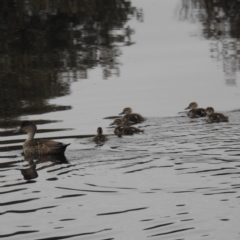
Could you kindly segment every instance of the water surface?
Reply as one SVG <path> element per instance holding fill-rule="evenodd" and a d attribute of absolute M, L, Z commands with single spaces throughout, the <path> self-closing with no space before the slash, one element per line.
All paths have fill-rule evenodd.
<path fill-rule="evenodd" d="M 238 0 L 225 5 L 220 1 L 212 1 L 176 0 L 97 1 L 34 1 L 1 1 L 0 16 L 2 20 L 0 41 L 1 89 L 0 113 L 1 155 L 0 159 L 1 225 L 0 235 L 4 239 L 179 239 L 240 239 L 239 225 L 239 158 L 240 154 L 239 135 L 240 114 L 239 107 L 239 47 Z M 72 144 L 67 149 L 65 156 L 22 156 L 22 144 L 26 136 L 12 133 L 22 120 L 33 120 L 38 126 L 37 138 L 49 138 Z M 115 116 L 128 106 L 147 117 L 146 122 L 136 125 L 145 130 L 143 134 L 118 138 L 113 135 L 113 129 L 108 125 L 113 121 L 104 117 Z M 208 124 L 202 119 L 189 119 L 185 113 L 179 113 L 192 101 L 197 101 L 201 107 L 211 106 L 229 116 L 229 123 Z M 90 141 L 100 125 L 110 139 L 104 146 L 98 146 Z"/>

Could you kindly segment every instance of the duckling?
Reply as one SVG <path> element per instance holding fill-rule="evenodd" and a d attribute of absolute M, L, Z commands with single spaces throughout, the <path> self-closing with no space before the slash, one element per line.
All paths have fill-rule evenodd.
<path fill-rule="evenodd" d="M 23 132 L 28 134 L 28 138 L 24 141 L 23 148 L 24 154 L 36 154 L 40 155 L 45 154 L 57 154 L 64 153 L 66 147 L 71 144 L 65 144 L 51 140 L 45 139 L 34 139 L 34 136 L 37 130 L 37 126 L 31 121 L 24 121 L 23 123 L 22 121 L 20 128 L 13 133 Z"/>
<path fill-rule="evenodd" d="M 124 108 L 122 112 L 118 115 L 126 114 L 122 117 L 123 122 L 129 121 L 135 123 L 140 123 L 145 120 L 147 120 L 139 114 L 135 113 L 132 113 L 132 109 L 128 107 L 126 108 Z"/>
<path fill-rule="evenodd" d="M 103 131 L 101 127 L 98 127 L 97 130 L 97 135 L 92 138 L 92 142 L 94 142 L 98 144 L 101 143 L 103 143 L 109 139 L 104 135 L 103 136 Z"/>
<path fill-rule="evenodd" d="M 109 124 L 112 125 L 117 125 L 117 126 L 114 131 L 115 135 L 118 135 L 116 136 L 121 137 L 123 135 L 132 135 L 136 133 L 144 132 L 145 131 L 138 128 L 129 126 L 123 126 L 122 127 L 123 123 L 122 119 L 115 119 L 113 123 Z"/>
<path fill-rule="evenodd" d="M 228 122 L 228 118 L 230 117 L 223 115 L 225 114 L 220 113 L 216 113 L 214 112 L 214 108 L 210 107 L 207 107 L 206 110 L 206 115 L 207 113 L 206 120 L 207 122 L 212 123 L 224 122 Z"/>
<path fill-rule="evenodd" d="M 203 108 L 198 108 L 198 104 L 195 102 L 191 102 L 187 108 L 185 108 L 185 110 L 190 109 L 187 114 L 190 118 L 194 118 L 205 117 L 206 115 L 206 110 Z"/>
<path fill-rule="evenodd" d="M 137 123 L 127 120 L 129 119 L 123 118 L 125 119 L 121 118 L 120 120 L 122 120 L 122 127 L 131 126 L 135 124 Z M 115 118 L 118 119 L 120 118 Z"/>

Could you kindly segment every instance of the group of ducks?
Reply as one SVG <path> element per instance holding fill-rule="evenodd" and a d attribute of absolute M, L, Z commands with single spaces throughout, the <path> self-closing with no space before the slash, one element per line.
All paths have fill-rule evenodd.
<path fill-rule="evenodd" d="M 210 107 L 205 108 L 207 109 L 202 108 L 198 108 L 198 104 L 195 102 L 191 102 L 187 108 L 184 109 L 186 110 L 190 109 L 187 114 L 190 118 L 193 118 L 206 117 L 206 121 L 209 123 L 215 123 L 224 122 L 228 122 L 228 117 L 221 113 L 215 113 L 214 108 Z"/>
<path fill-rule="evenodd" d="M 66 149 L 69 144 L 65 144 L 51 140 L 45 139 L 34 139 L 35 134 L 37 130 L 36 124 L 31 121 L 25 121 L 21 123 L 20 128 L 13 133 L 18 133 L 23 132 L 29 134 L 23 145 L 23 150 L 26 155 L 34 154 L 38 155 L 47 154 L 59 154 L 64 153 Z M 140 129 L 132 126 L 131 125 L 143 122 L 146 119 L 139 114 L 133 113 L 131 108 L 125 108 L 119 115 L 126 114 L 121 118 L 115 119 L 111 125 L 116 125 L 114 132 L 119 138 L 123 135 L 133 135 L 133 134 L 142 132 L 144 131 Z M 97 130 L 97 136 L 93 137 L 92 141 L 98 143 L 103 143 L 109 139 L 104 135 L 101 126 Z"/>
<path fill-rule="evenodd" d="M 146 120 L 143 116 L 137 113 L 132 113 L 132 109 L 130 108 L 124 108 L 122 112 L 118 115 L 126 114 L 121 118 L 116 118 L 113 123 L 109 124 L 111 125 L 109 126 L 116 125 L 115 129 L 114 130 L 114 134 L 119 137 L 122 137 L 122 135 L 132 135 L 136 133 L 144 132 L 145 131 L 139 128 L 135 127 L 132 126 L 132 125 L 143 122 L 145 120 Z M 97 135 L 92 138 L 92 141 L 98 144 L 101 143 L 102 143 L 108 140 L 108 138 L 104 135 L 101 127 L 98 127 L 97 131 Z"/>
<path fill-rule="evenodd" d="M 66 149 L 69 144 L 65 144 L 51 140 L 45 139 L 33 139 L 37 129 L 36 125 L 31 121 L 23 121 L 19 129 L 13 133 L 23 132 L 29 134 L 23 145 L 23 150 L 25 155 L 34 154 L 40 155 L 45 154 L 59 154 L 64 153 Z M 118 115 L 126 114 L 121 118 L 117 118 L 109 125 L 116 125 L 114 132 L 118 137 L 122 137 L 122 135 L 132 135 L 136 133 L 145 132 L 142 129 L 132 126 L 133 124 L 137 124 L 142 122 L 146 120 L 143 116 L 137 113 L 132 113 L 132 108 L 124 108 L 122 112 Z M 206 121 L 210 123 L 219 122 L 228 122 L 228 117 L 221 113 L 215 113 L 213 108 L 209 107 L 205 109 L 201 108 L 198 108 L 198 104 L 196 102 L 192 102 L 185 110 L 190 109 L 187 114 L 190 118 L 206 117 Z M 104 135 L 101 127 L 98 127 L 97 131 L 97 135 L 92 138 L 92 141 L 96 143 L 103 143 L 109 139 Z"/>

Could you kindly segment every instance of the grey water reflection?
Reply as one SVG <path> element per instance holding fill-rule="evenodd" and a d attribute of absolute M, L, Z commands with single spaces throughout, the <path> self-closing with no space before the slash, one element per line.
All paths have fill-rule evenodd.
<path fill-rule="evenodd" d="M 237 0 L 226 1 L 224 0 L 182 0 L 182 4 L 179 10 L 179 20 L 187 20 L 193 23 L 200 22 L 202 26 L 202 36 L 211 41 L 210 47 L 211 57 L 217 61 L 221 61 L 223 66 L 223 70 L 225 74 L 225 78 L 226 84 L 232 86 L 236 85 L 236 75 L 240 70 L 240 19 L 240 14 L 239 10 L 240 6 L 240 2 Z"/>
<path fill-rule="evenodd" d="M 69 110 L 71 106 L 50 105 L 47 100 L 66 95 L 70 93 L 70 83 L 79 79 L 86 79 L 88 75 L 88 70 L 92 69 L 98 66 L 103 69 L 103 78 L 107 78 L 113 74 L 121 74 L 119 69 L 120 63 L 118 57 L 122 54 L 120 48 L 125 45 L 131 45 L 131 35 L 135 32 L 127 24 L 128 20 L 134 17 L 142 21 L 142 12 L 131 5 L 131 2 L 123 0 L 106 0 L 80 1 L 76 0 L 68 1 L 51 1 L 39 0 L 35 1 L 19 0 L 14 1 L 4 0 L 0 2 L 0 69 L 0 119 L 7 119 L 26 115 L 48 113 L 47 112 Z"/>

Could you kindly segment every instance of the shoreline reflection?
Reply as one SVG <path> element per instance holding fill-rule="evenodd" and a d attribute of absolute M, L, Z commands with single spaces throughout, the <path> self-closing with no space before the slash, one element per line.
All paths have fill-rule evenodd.
<path fill-rule="evenodd" d="M 8 1 L 4 0 L 0 2 L 0 15 L 3 32 L 0 37 L 0 66 L 1 70 L 0 75 L 1 80 L 0 85 L 1 92 L 0 97 L 0 118 L 6 121 L 26 115 L 40 114 L 57 111 L 63 111 L 71 109 L 71 106 L 61 106 L 48 103 L 50 99 L 61 97 L 70 94 L 70 89 L 71 83 L 80 79 L 87 79 L 89 70 L 98 67 L 102 67 L 103 79 L 107 79 L 111 76 L 120 74 L 120 62 L 118 57 L 122 55 L 121 47 L 133 44 L 131 37 L 134 31 L 127 23 L 131 18 L 135 18 L 142 23 L 143 15 L 142 11 L 131 5 L 131 2 L 124 0 L 108 0 L 79 1 L 75 0 L 54 2 L 38 1 L 33 2 L 24 0 Z"/>
<path fill-rule="evenodd" d="M 240 14 L 239 10 L 240 6 L 240 2 L 237 0 L 228 1 L 218 0 L 182 0 L 181 5 L 178 11 L 178 17 L 180 21 L 190 21 L 191 23 L 195 23 L 199 22 L 202 26 L 202 31 L 201 33 L 204 38 L 211 41 L 210 45 L 210 49 L 211 57 L 218 62 L 222 60 L 223 71 L 225 75 L 225 81 L 226 85 L 231 86 L 236 86 L 237 74 L 240 70 L 240 64 L 239 66 L 240 56 Z"/>

